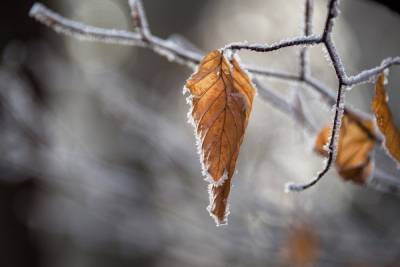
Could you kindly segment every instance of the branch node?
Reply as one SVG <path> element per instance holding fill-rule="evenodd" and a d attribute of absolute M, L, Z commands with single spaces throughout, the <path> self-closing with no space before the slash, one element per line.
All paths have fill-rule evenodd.
<path fill-rule="evenodd" d="M 147 19 L 141 0 L 129 0 L 129 7 L 130 5 L 132 19 L 135 27 L 137 27 L 143 41 L 149 43 L 151 38 L 151 34 L 148 23 Z"/>

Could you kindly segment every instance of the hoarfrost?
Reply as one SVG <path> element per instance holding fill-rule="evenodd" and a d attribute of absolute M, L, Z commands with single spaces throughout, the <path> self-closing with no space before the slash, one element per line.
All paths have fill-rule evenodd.
<path fill-rule="evenodd" d="M 215 203 L 215 197 L 212 191 L 213 185 L 211 184 L 208 185 L 209 203 L 210 203 L 206 208 L 209 213 L 209 214 L 213 219 L 215 222 L 217 227 L 221 226 L 228 225 L 228 217 L 230 213 L 230 206 L 228 202 L 227 204 L 227 199 L 224 200 L 226 204 L 225 212 L 222 221 L 220 221 L 218 217 L 212 213 L 213 206 Z"/>
<path fill-rule="evenodd" d="M 255 82 L 255 78 L 253 78 L 253 76 L 243 65 L 241 61 L 241 59 L 237 53 L 235 53 L 234 52 L 233 57 L 237 62 L 239 66 L 240 66 L 242 71 L 249 77 L 249 81 L 250 81 L 252 87 L 254 88 L 255 92 L 255 96 L 259 95 L 258 94 L 258 90 Z"/>
<path fill-rule="evenodd" d="M 122 45 L 128 45 L 145 46 L 139 34 L 122 30 L 110 29 L 104 29 L 86 25 L 82 23 L 67 19 L 52 11 L 40 3 L 35 3 L 31 9 L 29 15 L 46 25 L 54 29 L 57 33 L 61 33 L 83 41 L 99 41 L 107 43 L 114 43 Z"/>

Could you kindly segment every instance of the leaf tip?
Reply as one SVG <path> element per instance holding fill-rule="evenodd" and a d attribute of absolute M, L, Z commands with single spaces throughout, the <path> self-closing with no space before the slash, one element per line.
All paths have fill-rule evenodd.
<path fill-rule="evenodd" d="M 217 226 L 222 226 L 228 224 L 228 217 L 230 213 L 228 199 L 231 187 L 231 180 L 227 179 L 221 186 L 216 186 L 213 184 L 209 184 L 208 188 L 209 200 L 209 204 L 207 210 L 212 218 L 213 218 Z"/>
<path fill-rule="evenodd" d="M 223 218 L 218 217 L 217 215 L 212 212 L 212 210 L 211 203 L 208 207 L 207 205 L 207 211 L 208 211 L 210 216 L 214 221 L 216 225 L 216 227 L 227 226 L 228 224 L 228 216 L 230 213 L 229 209 L 229 205 L 228 204 L 227 209 L 223 217 Z"/>

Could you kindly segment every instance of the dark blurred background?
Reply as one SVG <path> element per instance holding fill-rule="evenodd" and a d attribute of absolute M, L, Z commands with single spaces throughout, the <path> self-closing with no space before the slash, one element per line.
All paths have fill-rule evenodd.
<path fill-rule="evenodd" d="M 141 48 L 81 42 L 58 34 L 28 17 L 33 0 L 17 1 L 6 0 L 1 3 L 0 44 L 0 267 L 44 266 L 48 267 L 165 266 L 327 266 L 399 267 L 400 258 L 400 201 L 397 192 L 387 193 L 343 182 L 334 170 L 317 186 L 301 194 L 284 194 L 283 185 L 288 181 L 306 181 L 321 167 L 321 159 L 312 153 L 313 136 L 306 134 L 289 117 L 257 98 L 239 160 L 230 199 L 231 207 L 229 226 L 216 228 L 205 208 L 208 204 L 207 187 L 202 177 L 191 126 L 186 123 L 187 106 L 181 92 L 183 85 L 192 70 L 170 62 L 148 50 Z M 271 42 L 298 35 L 302 30 L 303 0 L 213 0 L 190 1 L 180 0 L 145 0 L 144 4 L 152 31 L 159 36 L 176 40 L 188 39 L 205 52 L 234 41 Z M 400 55 L 400 18 L 395 1 L 342 0 L 340 17 L 335 28 L 334 37 L 348 73 L 353 74 L 365 68 L 377 65 L 384 57 Z M 49 0 L 41 2 L 67 17 L 100 27 L 124 29 L 133 29 L 126 0 Z M 297 72 L 298 48 L 266 55 L 242 53 L 244 62 L 293 72 Z M 305 111 L 316 126 L 321 127 L 330 119 L 330 107 L 325 107 L 319 97 L 305 88 L 301 88 Z M 335 76 L 320 47 L 311 49 L 312 74 L 335 89 Z M 360 86 L 349 92 L 346 103 L 368 112 L 373 86 L 369 84 Z M 388 89 L 396 122 L 400 125 L 400 101 L 398 70 L 392 69 Z M 327 1 L 315 0 L 314 31 L 319 33 L 324 23 Z M 266 79 L 265 83 L 282 95 L 290 96 L 296 86 Z M 385 167 L 388 163 L 377 156 L 377 164 Z M 391 174 L 400 179 L 397 169 Z"/>

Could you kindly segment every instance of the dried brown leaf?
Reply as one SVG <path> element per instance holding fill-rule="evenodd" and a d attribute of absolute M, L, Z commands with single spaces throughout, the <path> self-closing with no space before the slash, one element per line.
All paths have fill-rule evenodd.
<path fill-rule="evenodd" d="M 230 189 L 230 180 L 234 173 L 236 162 L 251 110 L 255 90 L 248 75 L 241 69 L 235 57 L 229 62 L 220 51 L 214 50 L 206 55 L 201 61 L 197 71 L 187 80 L 186 87 L 190 94 L 188 98 L 191 108 L 188 115 L 195 128 L 198 150 L 203 171 L 207 181 L 211 182 L 209 211 L 218 224 L 226 223 L 227 201 Z"/>
<path fill-rule="evenodd" d="M 290 229 L 290 230 L 282 251 L 283 260 L 290 266 L 297 267 L 308 267 L 313 265 L 317 259 L 319 252 L 319 240 L 318 236 L 311 226 L 307 224 L 300 224 Z"/>
<path fill-rule="evenodd" d="M 372 133 L 373 129 L 373 123 L 369 120 L 358 121 L 349 115 L 344 115 L 342 122 L 338 144 L 335 165 L 339 174 L 344 180 L 351 181 L 358 184 L 365 184 L 372 171 L 373 165 L 370 155 L 374 146 L 375 141 L 371 135 L 366 132 L 366 130 Z M 325 147 L 330 138 L 331 130 L 330 126 L 325 126 L 317 136 L 314 147 L 314 150 L 321 155 L 326 157 L 328 154 Z"/>
<path fill-rule="evenodd" d="M 389 155 L 400 165 L 400 132 L 394 123 L 391 112 L 387 103 L 387 95 L 384 86 L 384 74 L 380 74 L 378 78 L 375 87 L 375 94 L 371 103 L 371 107 L 375 116 L 378 127 L 384 137 L 384 145 Z"/>

